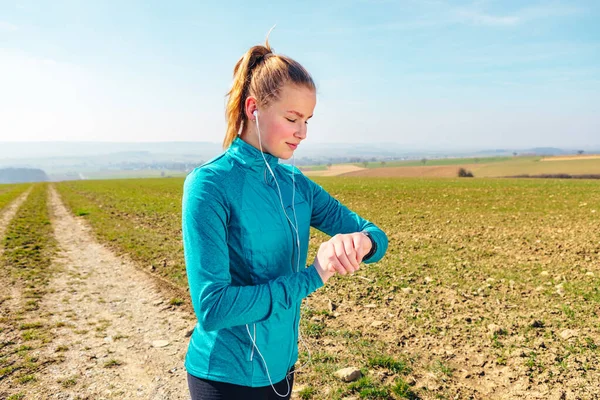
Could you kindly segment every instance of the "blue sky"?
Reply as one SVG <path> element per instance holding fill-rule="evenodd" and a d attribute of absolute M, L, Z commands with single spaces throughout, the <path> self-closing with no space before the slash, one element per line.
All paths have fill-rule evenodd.
<path fill-rule="evenodd" d="M 157 141 L 173 140 L 221 142 L 225 131 L 224 104 L 235 62 L 252 45 L 263 43 L 267 32 L 276 23 L 269 40 L 275 52 L 294 57 L 311 72 L 318 86 L 318 102 L 308 133 L 309 142 L 392 142 L 411 148 L 511 148 L 533 146 L 600 147 L 600 1 L 315 1 L 295 2 L 237 1 L 215 2 L 185 1 L 0 1 L 0 140 Z"/>

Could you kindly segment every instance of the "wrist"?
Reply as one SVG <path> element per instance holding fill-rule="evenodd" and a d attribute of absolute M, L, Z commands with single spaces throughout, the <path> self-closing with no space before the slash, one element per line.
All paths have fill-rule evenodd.
<path fill-rule="evenodd" d="M 368 259 L 373 256 L 373 255 L 377 250 L 377 244 L 370 233 L 367 231 L 362 231 L 360 232 L 369 238 L 370 246 L 370 248 L 367 253 L 363 256 L 363 261 Z"/>
<path fill-rule="evenodd" d="M 323 269 L 318 262 L 314 262 L 316 263 L 313 263 L 313 266 L 317 272 L 323 283 L 324 284 L 326 283 L 331 276 L 333 276 L 333 273 Z"/>

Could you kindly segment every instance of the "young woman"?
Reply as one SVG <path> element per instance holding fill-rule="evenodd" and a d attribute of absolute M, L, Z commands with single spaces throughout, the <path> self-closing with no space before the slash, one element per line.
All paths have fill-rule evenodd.
<path fill-rule="evenodd" d="M 228 124 L 223 153 L 197 168 L 188 175 L 184 184 L 182 225 L 185 260 L 191 298 L 198 321 L 191 337 L 185 362 L 192 399 L 289 399 L 292 390 L 294 366 L 298 357 L 300 307 L 303 298 L 321 287 L 336 273 L 344 275 L 358 270 L 360 262 L 371 263 L 381 260 L 389 244 L 386 234 L 375 225 L 350 210 L 305 176 L 293 165 L 279 164 L 279 159 L 289 159 L 307 135 L 307 123 L 316 105 L 316 86 L 307 71 L 296 61 L 271 51 L 267 40 L 265 46 L 254 46 L 235 64 L 233 85 L 229 93 L 226 113 Z M 320 246 L 313 263 L 306 268 L 310 229 L 311 225 L 333 237 Z"/>

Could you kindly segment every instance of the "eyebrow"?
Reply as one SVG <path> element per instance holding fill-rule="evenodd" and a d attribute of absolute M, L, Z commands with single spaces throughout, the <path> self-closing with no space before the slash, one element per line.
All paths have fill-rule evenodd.
<path fill-rule="evenodd" d="M 297 111 L 293 110 L 290 110 L 286 111 L 294 114 L 300 117 L 300 118 L 304 118 L 304 115 L 301 113 Z M 312 115 L 307 118 L 310 118 L 314 115 Z"/>

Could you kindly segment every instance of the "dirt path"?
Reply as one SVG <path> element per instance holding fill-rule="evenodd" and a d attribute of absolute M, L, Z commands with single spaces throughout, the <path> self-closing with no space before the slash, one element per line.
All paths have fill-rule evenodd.
<path fill-rule="evenodd" d="M 367 168 L 364 168 L 349 164 L 343 164 L 341 165 L 333 165 L 326 170 L 312 171 L 306 171 L 303 173 L 307 176 L 337 176 L 351 172 L 364 170 Z"/>
<path fill-rule="evenodd" d="M 589 155 L 582 155 L 562 156 L 543 157 L 540 161 L 546 162 L 557 161 L 563 161 L 584 160 L 589 160 L 600 159 L 600 154 L 593 154 Z"/>
<path fill-rule="evenodd" d="M 50 202 L 55 235 L 60 251 L 55 261 L 60 271 L 50 283 L 51 293 L 45 296 L 41 308 L 51 314 L 49 323 L 53 324 L 52 350 L 59 349 L 65 357 L 63 362 L 52 364 L 38 379 L 35 385 L 40 398 L 124 399 L 129 398 L 156 399 L 189 399 L 183 362 L 188 340 L 186 336 L 196 321 L 191 314 L 172 307 L 156 288 L 153 281 L 130 262 L 118 257 L 97 242 L 84 222 L 73 217 L 66 209 L 55 190 L 50 188 Z"/>

